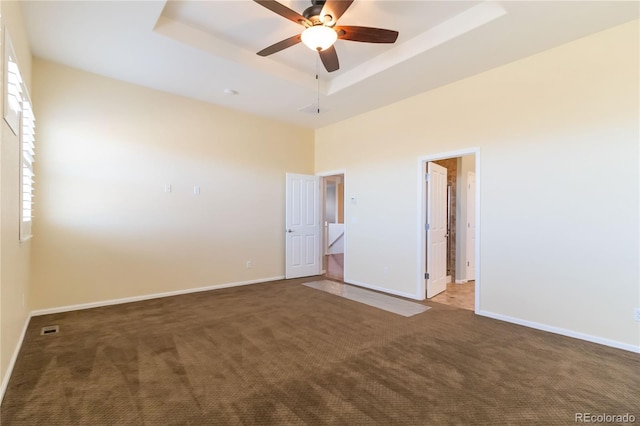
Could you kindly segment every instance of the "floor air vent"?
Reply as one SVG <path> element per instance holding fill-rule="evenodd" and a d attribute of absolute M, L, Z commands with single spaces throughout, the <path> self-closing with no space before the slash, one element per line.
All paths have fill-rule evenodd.
<path fill-rule="evenodd" d="M 49 326 L 46 326 L 41 328 L 41 335 L 55 334 L 59 332 L 59 326 L 57 325 L 53 325 Z"/>

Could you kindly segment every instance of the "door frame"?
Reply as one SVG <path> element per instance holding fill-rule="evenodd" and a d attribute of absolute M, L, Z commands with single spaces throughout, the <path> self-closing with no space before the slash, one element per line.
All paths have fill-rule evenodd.
<path fill-rule="evenodd" d="M 417 175 L 418 183 L 418 198 L 420 205 L 418 209 L 417 226 L 419 238 L 417 252 L 418 257 L 417 262 L 418 267 L 417 276 L 417 294 L 420 300 L 426 299 L 426 241 L 427 195 L 427 183 L 425 177 L 428 162 L 471 155 L 475 155 L 475 162 L 476 184 L 475 195 L 476 199 L 475 210 L 476 227 L 475 232 L 475 258 L 476 262 L 475 277 L 475 305 L 474 309 L 475 313 L 480 312 L 480 292 L 481 278 L 480 263 L 480 234 L 481 224 L 480 209 L 481 201 L 480 197 L 481 179 L 481 164 L 480 147 L 471 148 L 422 156 L 418 158 L 418 171 Z"/>
<path fill-rule="evenodd" d="M 325 195 L 324 186 L 324 178 L 339 175 L 343 175 L 343 192 L 344 226 L 344 248 L 343 281 L 346 282 L 347 270 L 347 234 L 348 230 L 347 221 L 347 215 L 346 191 L 347 185 L 346 187 L 347 176 L 346 169 L 339 169 L 335 170 L 314 173 L 315 175 L 320 177 L 322 190 L 320 196 L 321 198 L 320 203 L 320 215 L 321 227 L 324 226 L 325 217 L 323 208 L 325 200 L 324 199 Z M 326 273 L 323 267 L 324 253 L 324 248 L 320 254 L 321 273 Z M 321 232 L 321 247 L 325 248 L 324 232 Z"/>

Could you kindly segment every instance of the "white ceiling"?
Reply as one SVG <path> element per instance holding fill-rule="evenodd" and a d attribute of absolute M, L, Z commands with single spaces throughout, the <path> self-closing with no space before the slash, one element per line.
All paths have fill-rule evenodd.
<path fill-rule="evenodd" d="M 387 28 L 399 31 L 398 41 L 394 45 L 361 43 L 339 40 L 336 44 L 341 70 L 328 74 L 317 59 L 317 54 L 300 44 L 267 57 L 256 56 L 255 52 L 300 32 L 302 27 L 249 0 L 219 1 L 47 1 L 23 1 L 22 6 L 32 51 L 35 56 L 124 81 L 311 128 L 318 128 L 516 60 L 639 17 L 639 2 L 589 1 L 516 1 L 494 2 L 464 1 L 400 1 L 356 0 L 340 19 L 339 24 Z M 304 107 L 317 102 L 318 84 L 315 78 L 316 68 L 320 77 L 320 114 L 298 111 Z M 300 13 L 311 5 L 310 1 L 282 0 L 282 4 Z M 226 95 L 224 89 L 234 89 L 238 95 Z"/>

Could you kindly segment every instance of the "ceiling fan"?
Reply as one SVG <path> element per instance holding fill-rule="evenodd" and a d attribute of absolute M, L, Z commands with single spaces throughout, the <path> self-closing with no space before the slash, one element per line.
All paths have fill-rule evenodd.
<path fill-rule="evenodd" d="M 311 49 L 318 51 L 323 64 L 329 73 L 339 69 L 339 63 L 334 44 L 337 39 L 373 43 L 394 43 L 398 36 L 398 32 L 393 30 L 358 26 L 336 26 L 338 20 L 351 5 L 354 0 L 311 0 L 312 5 L 299 14 L 274 0 L 253 0 L 275 13 L 305 27 L 302 33 L 276 43 L 258 52 L 259 56 L 267 56 L 302 42 Z"/>

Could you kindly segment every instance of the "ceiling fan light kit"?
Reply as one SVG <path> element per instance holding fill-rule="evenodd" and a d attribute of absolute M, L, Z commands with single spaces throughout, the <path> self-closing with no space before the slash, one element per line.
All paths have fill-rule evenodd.
<path fill-rule="evenodd" d="M 332 46 L 338 38 L 337 32 L 331 28 L 323 25 L 316 25 L 306 28 L 301 35 L 301 39 L 304 44 L 312 50 L 317 51 L 323 51 Z"/>
<path fill-rule="evenodd" d="M 376 43 L 395 43 L 398 36 L 398 31 L 377 28 L 356 26 L 346 26 L 334 27 L 341 16 L 351 5 L 354 0 L 312 0 L 312 6 L 306 9 L 302 15 L 294 11 L 274 0 L 253 0 L 257 3 L 277 14 L 306 28 L 303 32 L 276 43 L 258 52 L 259 56 L 267 56 L 292 46 L 301 42 L 313 50 L 318 52 L 322 62 L 328 72 L 339 70 L 339 64 L 337 54 L 333 45 L 338 39 L 361 42 Z"/>

